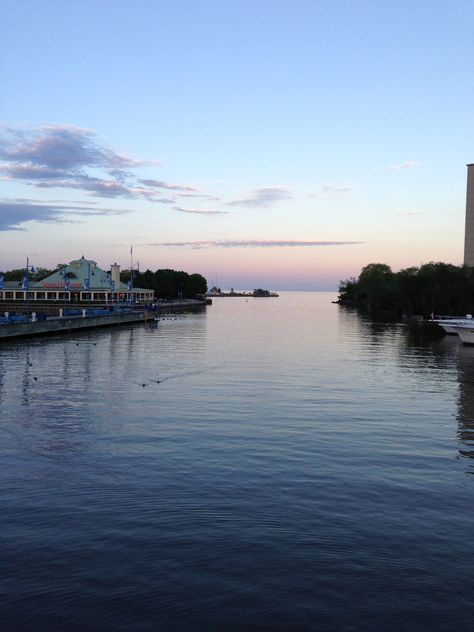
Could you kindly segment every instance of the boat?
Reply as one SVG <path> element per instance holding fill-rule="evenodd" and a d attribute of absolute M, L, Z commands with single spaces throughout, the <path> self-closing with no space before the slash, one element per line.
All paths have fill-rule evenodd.
<path fill-rule="evenodd" d="M 444 330 L 446 334 L 458 334 L 457 328 L 460 326 L 474 327 L 474 322 L 471 314 L 468 314 L 464 317 L 449 317 L 433 318 L 431 321 L 438 325 Z"/>
<path fill-rule="evenodd" d="M 454 331 L 454 333 L 458 335 L 464 345 L 474 345 L 474 320 L 469 323 L 469 321 L 464 322 L 456 325 L 452 327 Z"/>
<path fill-rule="evenodd" d="M 474 345 L 474 320 L 471 314 L 467 314 L 465 317 L 459 318 L 455 317 L 449 318 L 434 318 L 432 321 L 442 327 L 447 334 L 454 334 L 459 336 L 463 344 L 468 345 Z"/>

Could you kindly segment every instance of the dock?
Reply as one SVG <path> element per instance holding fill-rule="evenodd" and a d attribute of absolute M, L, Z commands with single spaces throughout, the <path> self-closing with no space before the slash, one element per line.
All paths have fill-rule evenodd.
<path fill-rule="evenodd" d="M 37 318 L 36 311 L 27 316 L 12 314 L 4 311 L 5 316 L 0 317 L 0 341 L 15 338 L 68 333 L 102 327 L 121 326 L 129 324 L 159 320 L 160 314 L 199 309 L 206 306 L 206 301 L 190 300 L 179 300 L 159 303 L 152 309 L 146 307 L 142 308 L 136 307 L 108 309 L 59 309 L 59 314 L 40 319 Z"/>

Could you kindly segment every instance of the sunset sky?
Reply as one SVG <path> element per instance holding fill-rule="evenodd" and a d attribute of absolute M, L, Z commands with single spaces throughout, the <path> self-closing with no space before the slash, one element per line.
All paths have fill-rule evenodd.
<path fill-rule="evenodd" d="M 335 289 L 339 280 L 354 276 L 369 262 L 386 262 L 396 270 L 434 260 L 462 264 L 467 162 L 474 162 L 473 1 L 215 0 L 112 0 L 3 0 L 0 10 L 0 270 L 23 267 L 28 256 L 32 264 L 48 267 L 85 255 L 104 268 L 115 262 L 130 266 L 130 245 L 140 270 L 170 267 L 198 273 L 224 288 Z"/>

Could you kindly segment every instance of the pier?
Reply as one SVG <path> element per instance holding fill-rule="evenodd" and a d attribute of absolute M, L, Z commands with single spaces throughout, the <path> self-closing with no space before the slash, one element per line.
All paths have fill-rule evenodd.
<path fill-rule="evenodd" d="M 68 333 L 75 331 L 103 327 L 117 326 L 140 322 L 145 322 L 160 318 L 161 314 L 199 309 L 205 306 L 209 302 L 198 300 L 182 300 L 163 302 L 141 308 L 137 306 L 123 307 L 119 306 L 98 308 L 59 308 L 55 309 L 56 315 L 46 315 L 41 312 L 32 312 L 28 315 L 5 312 L 0 318 L 0 341 L 13 338 Z"/>

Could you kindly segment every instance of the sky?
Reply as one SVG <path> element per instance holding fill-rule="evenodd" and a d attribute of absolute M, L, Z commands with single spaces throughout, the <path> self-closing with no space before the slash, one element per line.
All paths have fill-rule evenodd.
<path fill-rule="evenodd" d="M 474 161 L 473 1 L 375 0 L 81 0 L 3 0 L 0 7 L 0 271 L 32 265 L 50 268 L 85 255 L 104 268 L 115 262 L 129 268 L 133 245 L 133 265 L 145 269 L 171 268 L 204 274 L 210 285 L 239 289 L 331 290 L 369 263 L 382 262 L 396 270 L 433 261 L 462 264 L 467 163 Z"/>

